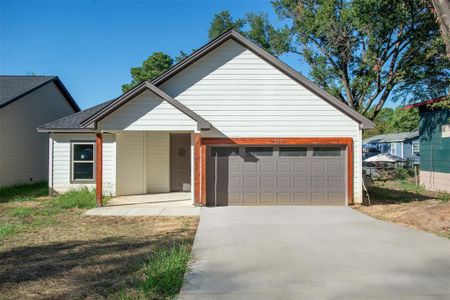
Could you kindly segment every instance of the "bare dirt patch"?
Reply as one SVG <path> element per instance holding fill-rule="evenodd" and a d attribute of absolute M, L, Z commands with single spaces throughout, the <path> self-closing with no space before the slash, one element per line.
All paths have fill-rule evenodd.
<path fill-rule="evenodd" d="M 151 258 L 152 254 L 161 249 L 167 249 L 180 244 L 192 244 L 198 221 L 198 217 L 88 217 L 81 214 L 84 210 L 70 209 L 51 217 L 55 220 L 51 225 L 31 228 L 5 238 L 0 245 L 0 298 L 15 299 L 42 299 L 119 298 L 134 293 L 135 283 L 141 275 L 143 262 Z M 0 213 L 6 213 L 5 206 Z M 31 203 L 24 206 L 35 207 Z"/>
<path fill-rule="evenodd" d="M 406 181 L 388 181 L 386 182 L 376 182 L 373 187 L 369 192 L 371 198 L 372 206 L 365 206 L 355 207 L 357 210 L 379 219 L 404 225 L 439 235 L 445 237 L 450 238 L 450 202 L 441 200 L 442 194 L 435 192 L 426 191 L 422 188 L 417 188 L 413 183 Z"/>

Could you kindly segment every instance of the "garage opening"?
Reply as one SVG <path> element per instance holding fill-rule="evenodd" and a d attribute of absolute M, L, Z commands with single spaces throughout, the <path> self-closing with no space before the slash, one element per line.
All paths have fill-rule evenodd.
<path fill-rule="evenodd" d="M 338 145 L 245 145 L 212 145 L 207 147 L 207 158 L 206 173 L 207 177 L 206 194 L 206 205 L 211 206 L 242 205 L 345 205 L 347 197 L 346 147 Z"/>

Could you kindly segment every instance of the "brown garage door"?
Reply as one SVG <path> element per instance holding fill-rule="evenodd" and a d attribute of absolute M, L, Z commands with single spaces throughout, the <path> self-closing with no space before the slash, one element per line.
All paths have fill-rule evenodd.
<path fill-rule="evenodd" d="M 236 205 L 346 205 L 346 187 L 345 146 L 251 146 L 211 146 L 207 148 L 207 205 L 211 206 Z"/>

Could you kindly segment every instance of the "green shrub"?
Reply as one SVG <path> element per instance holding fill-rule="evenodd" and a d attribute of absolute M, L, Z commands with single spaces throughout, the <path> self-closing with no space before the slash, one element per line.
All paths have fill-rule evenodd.
<path fill-rule="evenodd" d="M 411 170 L 403 167 L 398 167 L 395 171 L 394 178 L 402 180 L 407 179 L 411 177 Z M 414 171 L 413 169 L 412 171 Z"/>
<path fill-rule="evenodd" d="M 23 201 L 30 201 L 37 197 L 42 197 L 48 195 L 48 187 L 46 182 L 39 182 L 32 184 L 19 184 L 11 186 L 0 188 L 0 203 L 12 202 Z"/>
<path fill-rule="evenodd" d="M 94 190 L 90 190 L 84 186 L 83 188 L 71 190 L 67 192 L 56 197 L 53 201 L 54 207 L 63 209 L 76 208 L 91 208 L 96 207 L 95 192 Z"/>
<path fill-rule="evenodd" d="M 187 266 L 190 256 L 190 250 L 188 246 L 184 245 L 180 245 L 167 250 L 160 250 L 153 255 L 148 263 L 146 263 L 144 268 L 145 280 L 142 287 L 145 293 L 150 297 L 163 298 L 175 296 L 181 288 L 183 281 L 184 274 L 187 270 Z"/>
<path fill-rule="evenodd" d="M 440 200 L 444 202 L 449 202 L 450 200 L 450 194 L 448 193 L 443 193 L 439 195 L 438 198 Z"/>

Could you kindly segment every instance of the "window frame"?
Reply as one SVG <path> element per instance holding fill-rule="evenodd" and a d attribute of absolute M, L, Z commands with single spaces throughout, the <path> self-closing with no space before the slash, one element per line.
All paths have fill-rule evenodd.
<path fill-rule="evenodd" d="M 281 145 L 278 148 L 278 157 L 282 158 L 285 159 L 283 158 L 304 157 L 304 158 L 308 157 L 308 147 L 306 144 L 305 146 L 301 145 L 297 146 L 298 145 L 293 146 L 289 146 Z M 285 150 L 288 149 L 299 149 L 300 148 L 304 149 L 304 154 L 306 155 L 282 155 L 282 153 L 288 153 L 290 152 Z M 293 150 L 291 153 L 295 152 L 296 150 Z"/>
<path fill-rule="evenodd" d="M 391 143 L 390 152 L 391 155 L 396 155 L 397 151 L 397 144 L 398 143 L 395 142 Z M 395 149 L 395 151 L 392 150 Z"/>
<path fill-rule="evenodd" d="M 314 145 L 311 149 L 311 156 L 314 158 L 341 158 L 343 155 L 343 148 L 339 145 Z M 317 149 L 321 148 L 320 149 L 334 148 L 339 149 L 339 155 L 315 155 L 315 151 L 316 147 Z"/>
<path fill-rule="evenodd" d="M 94 141 L 71 141 L 70 146 L 70 182 L 73 183 L 95 183 L 96 181 L 96 142 Z M 92 164 L 93 168 L 93 174 L 92 178 L 82 179 L 75 179 L 74 176 L 74 164 L 76 163 L 87 163 Z M 75 145 L 92 145 L 93 149 L 93 159 L 88 161 L 86 161 L 74 160 L 74 153 L 75 155 L 74 149 Z"/>
<path fill-rule="evenodd" d="M 415 141 L 411 143 L 412 151 L 412 155 L 419 155 L 420 153 L 420 143 L 419 141 Z M 414 146 L 417 145 L 418 149 L 418 150 L 416 153 L 414 150 Z"/>
<path fill-rule="evenodd" d="M 243 152 L 244 157 L 257 157 L 255 158 L 262 157 L 274 157 L 275 155 L 275 147 L 273 146 L 257 146 L 259 145 L 252 146 L 254 145 L 244 146 L 244 154 Z M 270 154 L 272 155 L 257 155 L 250 153 L 253 152 L 258 152 L 256 151 L 247 151 L 247 149 L 257 149 L 255 148 L 270 149 L 271 149 Z M 268 151 L 265 153 L 269 153 L 269 151 Z M 262 153 L 263 152 L 265 152 L 263 149 Z"/>

